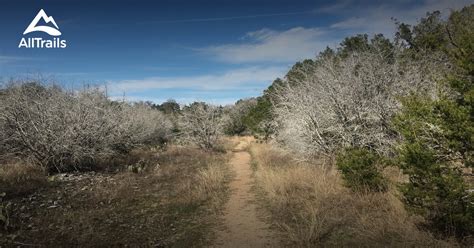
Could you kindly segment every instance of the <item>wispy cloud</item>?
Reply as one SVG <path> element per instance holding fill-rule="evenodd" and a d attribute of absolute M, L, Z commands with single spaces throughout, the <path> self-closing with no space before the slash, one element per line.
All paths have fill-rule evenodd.
<path fill-rule="evenodd" d="M 348 7 L 353 1 L 351 0 L 345 0 L 343 1 L 337 2 L 332 4 L 321 7 L 318 8 L 313 11 L 315 13 L 334 13 L 338 11 L 340 11 Z"/>
<path fill-rule="evenodd" d="M 37 60 L 37 58 L 24 57 L 14 56 L 4 56 L 0 55 L 0 64 L 15 63 L 24 61 Z"/>
<path fill-rule="evenodd" d="M 127 93 L 142 92 L 155 89 L 183 89 L 206 90 L 213 90 L 217 91 L 221 90 L 236 89 L 241 90 L 251 88 L 261 88 L 262 84 L 269 85 L 276 77 L 284 75 L 288 68 L 284 66 L 272 66 L 268 67 L 249 67 L 230 70 L 220 74 L 214 74 L 179 77 L 153 77 L 141 79 L 122 80 L 117 82 L 109 81 L 108 84 L 109 89 L 112 94 L 119 94 L 123 92 Z"/>
<path fill-rule="evenodd" d="M 312 28 L 297 27 L 282 31 L 278 31 L 270 29 L 263 29 L 247 33 L 243 38 L 243 42 L 205 47 L 198 50 L 220 61 L 235 63 L 262 62 L 286 62 L 293 63 L 299 60 L 309 58 L 313 58 L 318 51 L 325 47 L 328 43 L 324 36 L 325 32 L 318 28 Z"/>
<path fill-rule="evenodd" d="M 339 38 L 360 33 L 366 33 L 371 34 L 382 33 L 388 37 L 393 37 L 395 29 L 394 18 L 406 23 L 414 24 L 428 12 L 439 10 L 446 15 L 453 9 L 459 9 L 473 2 L 474 0 L 426 0 L 415 3 L 409 0 L 369 4 L 358 4 L 353 0 L 344 0 L 313 10 L 314 14 L 323 13 L 338 16 L 342 19 L 324 27 L 296 27 L 285 30 L 277 30 L 265 28 L 250 32 L 243 36 L 240 42 L 208 46 L 196 50 L 219 61 L 230 63 L 257 63 L 261 62 L 276 63 L 291 63 L 309 58 L 314 58 L 316 54 L 327 46 L 332 46 L 340 42 Z"/>
<path fill-rule="evenodd" d="M 343 10 L 339 9 L 346 18 L 338 22 L 332 24 L 330 28 L 341 30 L 354 33 L 367 33 L 371 34 L 378 33 L 382 33 L 389 37 L 393 36 L 395 26 L 392 17 L 404 23 L 414 24 L 428 12 L 439 10 L 446 16 L 448 15 L 451 10 L 459 9 L 474 2 L 473 0 L 425 0 L 420 3 L 412 3 L 410 9 L 406 7 L 407 2 L 388 2 L 378 5 L 358 6 L 354 5 Z"/>
<path fill-rule="evenodd" d="M 294 15 L 309 14 L 313 12 L 311 11 L 299 11 L 298 12 L 294 12 L 272 13 L 267 13 L 251 15 L 230 16 L 224 17 L 218 17 L 196 18 L 181 19 L 165 20 L 158 20 L 141 22 L 140 24 L 147 23 L 181 23 L 204 22 L 211 22 L 226 21 L 246 19 L 250 19 L 266 17 L 289 16 Z"/>

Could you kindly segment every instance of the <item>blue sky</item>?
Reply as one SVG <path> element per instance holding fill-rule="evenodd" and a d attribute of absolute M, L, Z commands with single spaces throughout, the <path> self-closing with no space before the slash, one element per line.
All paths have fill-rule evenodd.
<path fill-rule="evenodd" d="M 84 84 L 106 85 L 112 98 L 121 98 L 124 94 L 128 100 L 150 100 L 158 103 L 171 98 L 183 103 L 199 100 L 219 104 L 231 103 L 241 98 L 257 96 L 277 77 L 281 77 L 296 61 L 313 57 L 326 46 L 334 47 L 346 36 L 361 33 L 383 33 L 391 38 L 394 31 L 392 16 L 403 22 L 414 23 L 428 11 L 439 10 L 445 13 L 463 6 L 474 3 L 474 0 L 451 1 L 447 0 L 393 1 L 357 1 L 353 0 L 325 1 L 270 0 L 266 1 L 251 0 L 191 1 L 116 1 L 64 0 L 60 1 L 30 0 L 0 1 L 0 77 L 4 79 L 39 75 L 57 81 L 67 87 L 80 87 Z M 23 36 L 23 32 L 41 8 L 49 15 L 53 16 L 62 33 L 61 38 L 67 40 L 67 49 L 35 49 L 17 48 L 21 37 L 36 37 L 38 32 Z"/>

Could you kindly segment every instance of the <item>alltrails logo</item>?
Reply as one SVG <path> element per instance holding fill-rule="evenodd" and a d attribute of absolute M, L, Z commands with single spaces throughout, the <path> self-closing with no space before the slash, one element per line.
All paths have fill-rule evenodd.
<path fill-rule="evenodd" d="M 46 33 L 51 36 L 60 36 L 61 33 L 57 24 L 52 16 L 48 16 L 42 8 L 33 20 L 23 33 L 23 35 L 33 32 L 42 32 Z M 66 45 L 66 40 L 63 40 L 58 37 L 51 39 L 44 39 L 40 37 L 36 37 L 32 38 L 31 37 L 27 38 L 22 38 L 17 48 L 66 48 L 67 44 Z M 55 27 L 50 26 L 38 25 L 38 23 L 41 19 L 46 24 L 51 24 Z"/>

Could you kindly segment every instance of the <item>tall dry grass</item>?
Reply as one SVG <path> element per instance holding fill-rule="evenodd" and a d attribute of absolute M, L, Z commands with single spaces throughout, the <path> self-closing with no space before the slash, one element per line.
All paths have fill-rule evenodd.
<path fill-rule="evenodd" d="M 303 163 L 295 161 L 292 156 L 284 151 L 273 148 L 265 144 L 253 144 L 250 149 L 253 158 L 257 188 L 262 199 L 265 207 L 271 214 L 272 224 L 280 233 L 284 243 L 290 246 L 299 247 L 331 246 L 398 247 L 410 247 L 427 246 L 442 247 L 451 246 L 448 243 L 434 239 L 432 235 L 419 229 L 416 224 L 422 220 L 410 215 L 406 212 L 402 203 L 397 197 L 393 186 L 388 193 L 355 193 L 344 187 L 341 177 L 336 170 L 321 166 L 316 166 L 311 163 Z"/>
<path fill-rule="evenodd" d="M 45 171 L 41 168 L 37 166 L 25 162 L 15 161 L 11 161 L 7 162 L 0 162 L 0 193 L 6 193 L 7 198 L 10 198 L 11 196 L 27 194 L 45 185 L 46 185 L 46 175 Z"/>

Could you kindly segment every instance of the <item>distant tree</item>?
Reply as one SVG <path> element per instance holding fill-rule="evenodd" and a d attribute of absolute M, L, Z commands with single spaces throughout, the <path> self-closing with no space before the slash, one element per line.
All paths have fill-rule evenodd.
<path fill-rule="evenodd" d="M 223 127 L 222 116 L 223 109 L 220 107 L 209 105 L 203 102 L 195 102 L 183 108 L 179 121 L 179 126 L 184 141 L 190 143 L 194 144 L 204 149 L 212 149 L 216 148 L 223 132 Z"/>
<path fill-rule="evenodd" d="M 337 52 L 337 56 L 344 58 L 351 54 L 355 52 L 363 52 L 374 51 L 379 53 L 385 57 L 389 60 L 393 62 L 394 56 L 394 46 L 391 41 L 383 36 L 383 34 L 375 34 L 369 41 L 369 36 L 366 34 L 359 34 L 351 37 L 347 37 L 341 42 Z"/>
<path fill-rule="evenodd" d="M 180 111 L 180 107 L 178 103 L 173 99 L 169 99 L 161 104 L 162 105 L 157 105 L 157 107 L 156 108 L 166 114 L 175 114 L 179 112 Z"/>
<path fill-rule="evenodd" d="M 326 47 L 326 49 L 324 51 L 320 52 L 318 56 L 321 58 L 331 58 L 336 56 L 336 51 L 333 49 L 329 47 Z"/>
<path fill-rule="evenodd" d="M 262 96 L 257 98 L 256 106 L 253 106 L 243 118 L 243 124 L 251 130 L 254 135 L 260 136 L 264 139 L 268 139 L 273 132 L 273 130 L 269 129 L 268 126 L 273 119 L 272 114 L 272 104 L 268 96 Z"/>
<path fill-rule="evenodd" d="M 225 133 L 229 135 L 234 135 L 251 134 L 251 129 L 247 124 L 245 118 L 254 107 L 257 103 L 257 101 L 254 97 L 249 99 L 243 99 L 239 100 L 233 105 L 227 108 L 226 112 L 227 117 L 225 121 L 224 128 Z"/>
<path fill-rule="evenodd" d="M 367 34 L 358 34 L 356 35 L 351 37 L 347 37 L 340 43 L 340 47 L 338 52 L 340 56 L 345 57 L 354 52 L 364 52 L 369 50 L 370 46 Z"/>
<path fill-rule="evenodd" d="M 417 52 L 423 51 L 430 52 L 428 51 L 440 50 L 448 44 L 448 36 L 446 32 L 446 23 L 442 19 L 440 11 L 435 11 L 433 12 L 428 12 L 426 17 L 422 18 L 416 26 L 412 26 L 404 23 L 396 22 L 397 26 L 397 31 L 395 36 L 397 41 L 403 45 L 405 45 Z"/>
<path fill-rule="evenodd" d="M 301 62 L 298 62 L 294 65 L 292 67 L 288 72 L 285 77 L 285 81 L 291 85 L 293 85 L 299 82 L 309 74 L 314 71 L 315 65 L 316 65 L 315 60 L 307 59 Z M 278 82 L 278 85 L 285 85 L 280 82 Z"/>

